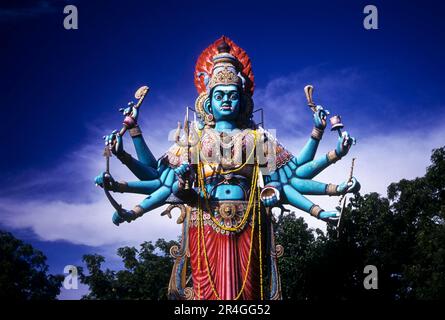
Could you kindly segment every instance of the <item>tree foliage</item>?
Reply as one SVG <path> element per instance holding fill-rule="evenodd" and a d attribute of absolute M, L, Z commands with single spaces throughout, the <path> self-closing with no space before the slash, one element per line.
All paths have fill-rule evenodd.
<path fill-rule="evenodd" d="M 46 258 L 41 251 L 37 250 L 30 245 L 24 243 L 16 238 L 9 232 L 0 231 L 0 300 L 54 300 L 60 292 L 63 276 L 48 274 L 48 267 L 46 263 Z"/>
<path fill-rule="evenodd" d="M 124 266 L 123 270 L 115 271 L 108 269 L 102 270 L 101 266 L 105 261 L 104 257 L 98 254 L 88 255 L 84 255 L 83 259 L 89 274 L 85 274 L 81 268 L 80 273 L 80 278 L 81 282 L 89 286 L 90 290 L 89 294 L 83 297 L 83 299 L 114 300 L 138 299 L 149 300 L 167 299 L 167 288 L 173 264 L 173 259 L 169 253 L 170 247 L 178 244 L 174 241 L 167 242 L 163 239 L 158 239 L 154 245 L 152 242 L 145 242 L 141 245 L 139 250 L 133 247 L 123 247 L 118 249 L 117 254 L 122 260 Z"/>
<path fill-rule="evenodd" d="M 409 299 L 445 299 L 445 147 L 433 151 L 431 162 L 424 177 L 420 177 L 412 180 L 402 180 L 389 186 L 387 198 L 374 193 L 352 198 L 344 212 L 340 232 L 331 227 L 325 235 L 318 231 L 314 234 L 301 219 L 297 219 L 291 214 L 280 218 L 277 222 L 277 241 L 285 247 L 285 255 L 281 260 L 279 266 L 282 277 L 282 287 L 285 298 L 314 300 L 325 299 L 379 299 L 386 300 Z M 362 284 L 365 276 L 363 272 L 365 265 L 375 265 L 378 270 L 378 290 L 366 290 Z"/>

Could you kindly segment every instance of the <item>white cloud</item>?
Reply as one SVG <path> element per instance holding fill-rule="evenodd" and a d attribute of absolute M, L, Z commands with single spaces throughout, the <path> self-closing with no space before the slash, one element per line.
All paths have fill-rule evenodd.
<path fill-rule="evenodd" d="M 307 68 L 299 72 L 286 76 L 276 78 L 272 80 L 263 88 L 257 89 L 255 93 L 255 106 L 264 108 L 266 127 L 277 129 L 279 135 L 291 133 L 289 132 L 300 134 L 304 132 L 307 120 L 311 122 L 312 112 L 308 106 L 303 89 L 305 85 L 311 84 L 315 87 L 313 98 L 315 103 L 327 106 L 344 106 L 347 98 L 344 93 L 350 91 L 350 88 L 357 84 L 360 79 L 359 75 L 353 70 L 345 69 L 335 73 L 323 74 L 319 68 Z"/>
<path fill-rule="evenodd" d="M 17 183 L 2 194 L 13 194 L 13 197 L 0 197 L 0 209 L 3 224 L 12 228 L 30 228 L 41 240 L 48 241 L 64 240 L 72 243 L 93 246 L 110 246 L 107 250 L 114 251 L 117 246 L 126 245 L 138 245 L 144 241 L 154 241 L 159 238 L 176 239 L 181 230 L 181 226 L 176 224 L 176 217 L 170 220 L 165 216 L 161 217 L 160 214 L 166 206 L 154 210 L 133 222 L 121 224 L 118 228 L 112 223 L 111 218 L 114 210 L 104 195 L 103 190 L 93 185 L 94 177 L 104 170 L 106 160 L 102 157 L 103 149 L 102 134 L 113 130 L 100 130 L 95 129 L 93 142 L 61 158 L 60 165 L 54 168 L 46 170 L 38 169 L 34 172 L 26 172 L 23 176 L 34 177 L 31 181 L 22 177 L 18 178 Z M 164 128 L 172 127 L 169 122 L 158 119 L 157 124 L 165 129 L 165 137 L 160 131 L 146 130 L 145 135 L 154 155 L 158 157 L 172 144 L 167 139 L 168 130 Z M 116 180 L 132 181 L 137 180 L 122 163 L 112 156 L 110 165 L 112 174 Z M 142 195 L 116 193 L 115 198 L 123 204 L 124 208 L 132 208 L 146 197 Z M 125 137 L 124 144 L 127 151 L 135 155 L 134 148 L 129 137 Z M 41 190 L 51 191 L 41 194 Z M 148 128 L 142 122 L 142 127 Z M 26 194 L 26 198 L 19 195 Z"/>
<path fill-rule="evenodd" d="M 339 183 L 345 181 L 349 175 L 352 157 L 356 158 L 354 170 L 354 175 L 361 183 L 361 193 L 378 192 L 385 197 L 389 183 L 396 182 L 402 179 L 412 179 L 425 174 L 426 168 L 430 163 L 431 150 L 445 145 L 445 126 L 430 129 L 426 132 L 420 130 L 414 131 L 400 131 L 387 135 L 381 134 L 368 136 L 358 140 L 357 145 L 352 146 L 350 153 L 343 159 L 331 166 L 314 178 L 315 180 L 327 183 Z M 320 145 L 316 158 L 335 148 L 337 134 L 326 132 Z M 307 196 L 312 201 L 327 210 L 333 210 L 338 204 L 338 197 Z M 294 140 L 285 136 L 282 140 L 294 154 L 298 154 L 298 150 L 304 145 L 305 139 Z M 307 214 L 297 211 L 299 216 L 303 216 L 307 220 L 310 227 L 326 229 L 324 222 L 311 217 Z"/>
<path fill-rule="evenodd" d="M 154 210 L 136 222 L 129 224 L 125 223 L 118 227 L 111 223 L 111 214 L 113 210 L 108 202 L 102 197 L 91 203 L 68 203 L 64 201 L 40 201 L 36 200 L 26 201 L 20 205 L 19 212 L 15 212 L 16 203 L 3 200 L 0 207 L 5 214 L 3 222 L 13 228 L 31 228 L 41 239 L 46 241 L 65 240 L 75 244 L 82 244 L 92 246 L 100 246 L 114 244 L 122 245 L 127 244 L 139 244 L 147 240 L 155 240 L 162 237 L 171 239 L 175 239 L 179 231 L 173 220 L 160 216 L 161 209 Z M 133 206 L 137 201 L 134 196 L 125 196 L 127 205 L 133 199 Z"/>

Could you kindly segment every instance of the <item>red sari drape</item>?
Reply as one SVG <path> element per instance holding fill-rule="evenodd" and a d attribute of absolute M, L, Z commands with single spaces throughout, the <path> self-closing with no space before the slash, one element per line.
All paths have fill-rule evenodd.
<path fill-rule="evenodd" d="M 247 224 L 242 231 L 238 233 L 222 234 L 209 225 L 204 225 L 204 241 L 207 254 L 210 274 L 210 280 L 208 274 L 202 238 L 202 232 L 200 229 L 200 240 L 201 244 L 198 257 L 198 227 L 191 225 L 189 232 L 189 244 L 194 294 L 194 298 L 200 300 L 215 300 L 217 297 L 212 289 L 211 281 L 214 283 L 214 288 L 220 299 L 225 300 L 231 300 L 235 299 L 243 286 L 243 282 L 247 271 L 247 277 L 242 294 L 238 299 L 247 300 L 255 300 L 260 299 L 260 269 L 258 234 L 258 225 L 255 226 L 252 251 L 250 264 L 248 265 L 251 242 L 252 225 Z M 200 259 L 200 270 L 198 270 L 198 259 Z M 264 248 L 262 252 L 264 255 Z"/>

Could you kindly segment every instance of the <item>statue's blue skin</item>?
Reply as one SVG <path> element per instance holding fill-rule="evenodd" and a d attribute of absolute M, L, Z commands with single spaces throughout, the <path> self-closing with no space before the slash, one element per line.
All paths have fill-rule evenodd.
<path fill-rule="evenodd" d="M 311 180 L 331 164 L 326 155 L 313 160 L 320 142 L 311 137 L 297 156 L 292 157 L 288 163 L 268 175 L 264 176 L 265 187 L 269 192 L 262 199 L 263 204 L 268 207 L 283 204 L 288 204 L 309 213 L 313 203 L 303 195 L 326 195 L 327 184 Z M 161 161 L 157 161 L 146 144 L 142 135 L 133 138 L 138 160 L 131 157 L 123 163 L 142 181 L 129 182 L 125 184 L 119 184 L 112 180 L 113 184 L 112 191 L 146 194 L 149 196 L 139 204 L 145 213 L 165 204 L 166 199 L 173 193 L 177 194 L 181 187 L 179 181 L 190 169 L 190 165 L 185 163 L 174 169 Z M 210 110 L 214 117 L 216 130 L 222 132 L 232 132 L 239 129 L 236 121 L 242 107 L 239 88 L 233 85 L 218 85 L 210 93 Z M 246 200 L 243 188 L 249 188 L 250 184 L 247 177 L 237 176 L 238 181 L 237 185 L 227 184 L 217 185 L 220 179 L 206 180 L 207 191 L 213 200 Z M 354 140 L 345 131 L 343 136 L 339 137 L 336 148 L 337 155 L 341 158 L 347 154 Z M 112 151 L 118 158 L 124 154 L 122 139 L 115 130 L 109 135 L 105 137 L 106 146 L 116 141 Z M 360 185 L 354 177 L 350 183 L 344 182 L 337 187 L 337 191 L 341 194 L 356 192 L 360 189 Z M 326 111 L 319 105 L 314 115 L 314 126 L 320 129 L 324 129 L 326 125 Z M 133 210 L 126 210 L 123 217 L 114 212 L 113 222 L 117 225 L 125 221 L 129 222 L 135 219 Z M 336 221 L 339 215 L 338 211 L 322 211 L 318 218 L 330 221 Z M 124 114 L 131 114 L 137 121 L 138 111 L 131 107 L 124 110 Z M 103 173 L 95 179 L 96 184 L 103 186 Z"/>
<path fill-rule="evenodd" d="M 239 114 L 240 108 L 240 97 L 238 89 L 235 85 L 229 85 L 225 86 L 219 85 L 221 86 L 216 86 L 212 92 L 211 99 L 211 111 L 214 117 L 215 123 L 215 130 L 222 132 L 230 132 L 233 130 L 237 129 L 236 124 L 236 120 Z"/>

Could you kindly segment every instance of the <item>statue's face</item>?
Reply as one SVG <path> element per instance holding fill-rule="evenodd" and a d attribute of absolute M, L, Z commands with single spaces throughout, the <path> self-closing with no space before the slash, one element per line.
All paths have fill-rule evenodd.
<path fill-rule="evenodd" d="M 234 85 L 217 85 L 213 90 L 211 98 L 211 106 L 213 115 L 216 121 L 227 120 L 235 120 L 238 116 L 240 108 L 240 95 L 238 87 Z"/>

